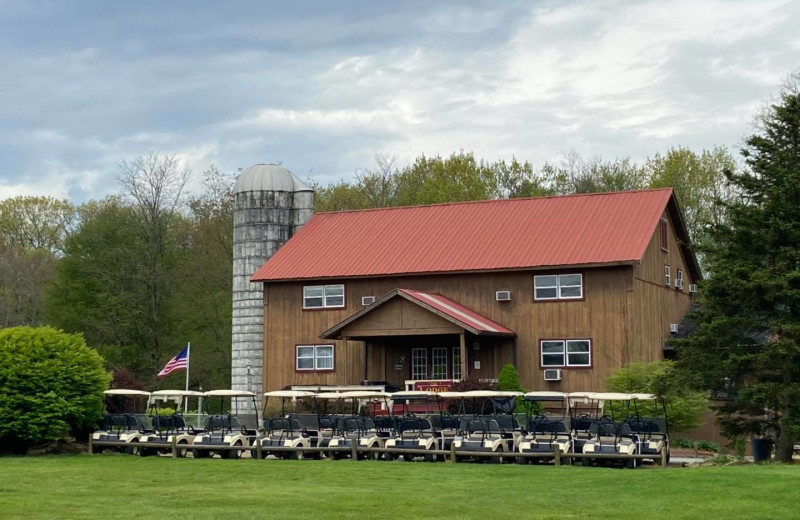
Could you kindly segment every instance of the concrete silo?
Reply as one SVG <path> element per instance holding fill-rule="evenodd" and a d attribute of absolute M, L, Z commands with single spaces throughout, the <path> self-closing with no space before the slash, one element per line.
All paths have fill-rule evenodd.
<path fill-rule="evenodd" d="M 257 164 L 243 171 L 237 179 L 234 188 L 233 271 L 232 373 L 232 388 L 236 390 L 246 390 L 262 393 L 263 355 L 264 343 L 263 330 L 264 316 L 262 283 L 250 283 L 250 277 L 265 262 L 312 217 L 314 191 L 286 168 L 272 164 Z"/>

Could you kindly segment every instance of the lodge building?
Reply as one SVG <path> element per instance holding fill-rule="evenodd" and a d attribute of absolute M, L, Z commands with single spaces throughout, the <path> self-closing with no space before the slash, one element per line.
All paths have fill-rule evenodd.
<path fill-rule="evenodd" d="M 264 390 L 295 386 L 378 384 L 398 388 L 442 388 L 461 378 L 495 379 L 504 363 L 514 363 L 527 390 L 606 390 L 605 381 L 615 370 L 631 362 L 660 360 L 669 355 L 662 345 L 688 308 L 700 274 L 673 190 L 659 189 L 596 194 L 482 201 L 316 214 L 252 275 L 251 282 L 263 285 L 263 364 L 260 378 Z"/>

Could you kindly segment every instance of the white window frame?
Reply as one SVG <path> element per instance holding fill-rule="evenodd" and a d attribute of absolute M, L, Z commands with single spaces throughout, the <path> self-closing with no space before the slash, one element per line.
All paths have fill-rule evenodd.
<path fill-rule="evenodd" d="M 664 267 L 664 274 L 665 286 L 670 287 L 671 285 L 671 270 L 670 266 L 665 264 Z"/>
<path fill-rule="evenodd" d="M 424 380 L 428 379 L 428 348 L 412 348 L 411 359 L 411 380 Z M 415 371 L 421 367 L 425 368 L 421 374 Z M 417 361 L 422 361 L 422 364 L 418 364 Z M 417 355 L 421 353 L 421 356 Z"/>
<path fill-rule="evenodd" d="M 332 344 L 321 344 L 319 345 L 296 345 L 295 358 L 295 370 L 303 372 L 332 371 L 335 371 L 335 346 Z M 301 368 L 299 362 L 301 358 L 300 353 L 301 347 L 306 349 L 310 348 L 313 349 L 313 356 L 303 356 L 303 359 L 312 359 L 312 368 Z M 329 367 L 320 366 L 320 361 L 323 359 L 330 359 L 331 362 Z M 330 356 L 319 353 L 323 349 L 330 349 Z"/>
<path fill-rule="evenodd" d="M 341 308 L 345 308 L 345 288 L 344 284 L 331 284 L 327 285 L 303 286 L 303 309 L 318 309 Z M 313 306 L 307 305 L 307 300 L 311 298 L 320 298 L 320 296 L 314 296 L 310 297 L 306 295 L 307 291 L 313 289 L 322 291 L 322 306 Z M 326 294 L 327 290 L 333 288 L 341 288 L 341 295 L 342 303 L 339 305 L 328 304 L 328 298 L 333 298 L 333 295 L 330 296 Z"/>
<path fill-rule="evenodd" d="M 558 274 L 538 275 L 534 276 L 534 300 L 539 301 L 575 300 L 583 299 L 584 295 L 584 282 L 582 273 L 564 273 L 562 274 Z M 556 277 L 556 285 L 552 285 L 537 287 L 537 279 L 543 278 L 546 277 Z M 580 286 L 562 284 L 562 277 L 566 277 L 568 276 L 578 276 L 580 279 Z M 562 289 L 567 287 L 580 287 L 580 294 L 577 296 L 562 296 Z M 556 289 L 556 297 L 541 297 L 537 296 L 537 289 Z"/>
<path fill-rule="evenodd" d="M 460 347 L 453 347 L 452 352 L 452 373 L 453 379 L 458 380 L 462 380 L 461 369 L 461 351 Z"/>
<path fill-rule="evenodd" d="M 447 347 L 434 347 L 431 352 L 431 379 L 436 380 L 443 380 L 447 379 L 448 373 L 448 351 Z M 442 368 L 442 366 L 444 371 L 437 374 L 437 367 Z"/>
<path fill-rule="evenodd" d="M 578 339 L 548 339 L 540 340 L 540 365 L 542 369 L 561 368 L 591 368 L 593 359 L 592 354 L 592 340 L 587 338 L 580 338 Z M 584 343 L 588 343 L 589 348 L 588 352 L 589 360 L 588 364 L 570 363 L 569 343 Z M 561 343 L 561 353 L 555 352 L 546 353 L 549 355 L 562 355 L 564 364 L 545 364 L 544 360 L 543 343 Z M 585 354 L 585 352 L 575 352 L 572 354 Z"/>
<path fill-rule="evenodd" d="M 676 288 L 682 291 L 683 289 L 683 284 L 684 282 L 683 277 L 683 273 L 682 269 L 677 269 L 676 273 L 676 277 L 675 284 Z"/>

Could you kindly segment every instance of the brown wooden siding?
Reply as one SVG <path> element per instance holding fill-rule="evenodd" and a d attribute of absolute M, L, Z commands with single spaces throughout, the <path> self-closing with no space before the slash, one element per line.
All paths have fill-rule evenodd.
<path fill-rule="evenodd" d="M 265 352 L 264 389 L 274 389 L 293 384 L 357 384 L 364 379 L 366 351 L 368 378 L 375 380 L 405 380 L 405 370 L 394 371 L 397 359 L 415 336 L 406 336 L 404 345 L 383 337 L 370 337 L 368 351 L 363 341 L 326 341 L 318 339 L 320 334 L 362 308 L 361 296 L 381 296 L 397 288 L 415 289 L 441 294 L 517 332 L 516 365 L 525 389 L 573 391 L 606 389 L 605 380 L 616 369 L 632 361 L 648 361 L 662 358 L 661 341 L 669 335 L 669 323 L 677 322 L 689 305 L 688 285 L 694 282 L 687 271 L 670 225 L 670 244 L 668 253 L 661 252 L 658 229 L 654 230 L 653 237 L 641 264 L 634 266 L 613 266 L 582 269 L 558 269 L 560 273 L 583 272 L 585 299 L 577 301 L 533 302 L 533 271 L 498 272 L 344 280 L 346 308 L 315 311 L 302 311 L 302 287 L 323 281 L 265 283 Z M 449 346 L 459 332 L 452 323 L 430 314 L 409 302 L 391 302 L 353 323 L 343 336 L 356 336 L 368 329 L 376 332 L 381 330 L 416 329 L 416 333 L 453 334 L 445 343 Z M 573 339 L 590 338 L 592 342 L 592 368 L 564 368 L 562 383 L 545 383 L 540 365 L 539 341 L 543 339 Z M 471 369 L 475 360 L 481 360 L 480 378 L 496 378 L 503 364 L 513 360 L 513 342 L 482 337 L 480 350 L 473 350 L 474 337 L 467 337 L 467 366 Z M 295 371 L 295 344 L 335 344 L 335 372 L 301 373 Z M 663 286 L 663 263 L 671 264 L 674 278 L 679 267 L 684 271 L 685 286 L 682 292 Z M 512 295 L 511 302 L 496 302 L 494 292 L 499 290 L 510 290 Z"/>

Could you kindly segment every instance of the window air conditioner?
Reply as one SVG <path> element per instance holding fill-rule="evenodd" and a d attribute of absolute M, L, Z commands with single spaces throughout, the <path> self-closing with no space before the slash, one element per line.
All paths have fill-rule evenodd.
<path fill-rule="evenodd" d="M 370 305 L 375 302 L 375 297 L 373 296 L 363 296 L 362 299 L 362 306 L 366 306 Z"/>
<path fill-rule="evenodd" d="M 673 334 L 677 334 L 678 332 L 678 324 L 676 323 L 671 323 L 670 326 L 670 333 Z"/>
<path fill-rule="evenodd" d="M 697 284 L 690 284 L 689 287 L 689 292 L 692 293 L 696 293 L 698 289 Z"/>
<path fill-rule="evenodd" d="M 544 369 L 544 381 L 560 381 L 562 378 L 561 369 Z"/>
<path fill-rule="evenodd" d="M 511 292 L 509 291 L 496 291 L 496 300 L 499 301 L 510 301 L 511 299 Z"/>

